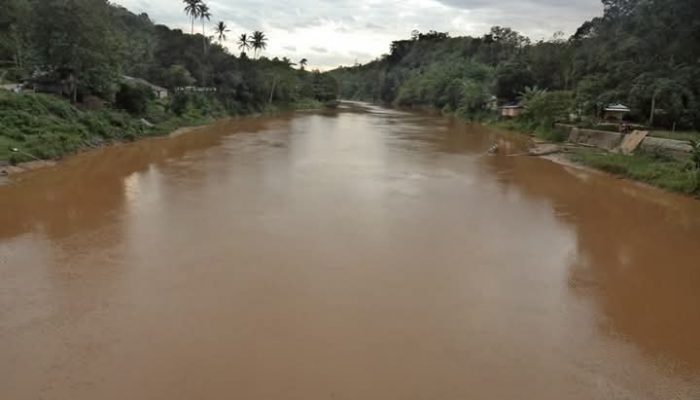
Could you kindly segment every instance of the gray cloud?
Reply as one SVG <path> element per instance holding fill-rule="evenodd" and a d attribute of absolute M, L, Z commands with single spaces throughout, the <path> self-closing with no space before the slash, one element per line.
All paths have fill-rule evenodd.
<path fill-rule="evenodd" d="M 297 0 L 293 3 L 286 0 L 208 0 L 213 16 L 212 22 L 225 21 L 230 27 L 236 38 L 239 33 L 261 30 L 265 31 L 270 39 L 267 54 L 295 59 L 308 57 L 312 67 L 331 68 L 340 64 L 346 65 L 369 61 L 387 52 L 391 41 L 408 37 L 413 29 L 446 31 L 454 35 L 483 35 L 494 25 L 509 26 L 535 39 L 547 38 L 557 31 L 571 33 L 586 20 L 602 13 L 601 0 L 412 0 Z M 180 0 L 114 0 L 135 12 L 147 12 L 155 22 L 189 31 L 189 25 Z M 228 46 L 235 50 L 233 40 Z"/>

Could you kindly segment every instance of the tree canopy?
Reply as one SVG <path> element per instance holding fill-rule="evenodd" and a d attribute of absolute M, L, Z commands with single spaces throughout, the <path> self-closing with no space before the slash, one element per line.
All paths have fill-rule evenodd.
<path fill-rule="evenodd" d="M 235 57 L 224 45 L 229 29 L 223 21 L 211 27 L 214 37 L 206 37 L 208 20 L 217 12 L 201 0 L 186 0 L 181 3 L 186 14 L 192 21 L 192 30 L 188 33 L 153 23 L 147 14 L 138 15 L 106 0 L 1 0 L 3 10 L 0 14 L 0 74 L 8 80 L 20 82 L 42 80 L 61 89 L 62 93 L 76 102 L 89 95 L 113 102 L 118 92 L 127 93 L 121 86 L 124 75 L 140 78 L 173 91 L 188 87 L 204 88 L 235 113 L 253 111 L 266 106 L 272 98 L 275 102 L 290 103 L 301 100 L 305 93 L 312 97 L 329 97 L 326 88 L 320 93 L 304 89 L 316 87 L 317 77 L 310 72 L 294 69 L 290 61 L 263 57 L 253 60 L 245 56 Z M 268 39 L 264 32 L 258 30 L 252 34 L 241 34 L 238 47 L 244 52 L 252 48 L 259 54 L 267 47 Z M 194 21 L 202 22 L 202 31 L 198 33 L 194 30 Z"/>
<path fill-rule="evenodd" d="M 497 26 L 481 37 L 452 37 L 448 34 L 431 31 L 427 35 L 414 30 L 410 40 L 395 41 L 391 46 L 389 54 L 366 65 L 339 68 L 329 73 L 339 80 L 343 97 L 399 103 L 403 105 L 431 104 L 441 108 L 448 104 L 452 107 L 460 102 L 452 98 L 463 83 L 480 86 L 480 91 L 496 96 L 501 104 L 514 103 L 525 88 L 534 86 L 551 91 L 568 91 L 574 98 L 571 108 L 594 116 L 610 103 L 624 103 L 632 108 L 632 119 L 666 126 L 700 129 L 700 8 L 695 0 L 603 0 L 604 15 L 585 22 L 568 40 L 560 33 L 554 33 L 551 39 L 534 42 L 510 28 Z M 477 79 L 468 74 L 475 69 L 483 72 Z"/>

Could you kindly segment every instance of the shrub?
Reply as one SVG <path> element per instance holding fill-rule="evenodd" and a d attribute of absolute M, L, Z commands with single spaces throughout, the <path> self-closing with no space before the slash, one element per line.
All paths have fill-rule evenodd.
<path fill-rule="evenodd" d="M 189 97 L 186 93 L 178 92 L 171 98 L 170 106 L 169 107 L 171 112 L 172 112 L 179 116 L 183 115 L 187 110 L 189 103 Z"/>
<path fill-rule="evenodd" d="M 148 102 L 154 99 L 155 97 L 152 90 L 147 86 L 140 84 L 122 84 L 115 98 L 115 106 L 135 115 L 143 115 L 147 109 Z"/>
<path fill-rule="evenodd" d="M 564 91 L 557 91 L 555 92 L 543 92 L 533 96 L 525 105 L 526 110 L 522 117 L 527 122 L 535 129 L 551 129 L 556 122 L 568 120 L 573 104 L 573 96 L 572 92 Z"/>

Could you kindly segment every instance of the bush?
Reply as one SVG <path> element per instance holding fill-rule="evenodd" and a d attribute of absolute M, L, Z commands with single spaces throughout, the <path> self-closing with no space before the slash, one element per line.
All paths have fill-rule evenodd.
<path fill-rule="evenodd" d="M 7 92 L 0 92 L 0 143 L 5 143 L 21 149 L 23 153 L 0 152 L 0 157 L 17 162 L 27 161 L 31 159 L 26 153 L 38 158 L 49 159 L 58 158 L 66 154 L 74 152 L 87 145 L 102 142 L 106 139 L 120 139 L 128 137 L 136 137 L 143 134 L 143 129 L 139 122 L 122 112 L 112 111 L 81 111 L 63 99 L 47 95 L 35 94 L 15 94 Z"/>
<path fill-rule="evenodd" d="M 573 105 L 573 96 L 572 92 L 564 91 L 558 91 L 556 92 L 543 92 L 534 96 L 525 104 L 526 109 L 522 117 L 534 129 L 543 129 L 548 130 L 552 128 L 556 122 L 567 121 L 571 112 Z"/>
<path fill-rule="evenodd" d="M 169 108 L 171 112 L 179 116 L 183 115 L 187 110 L 189 103 L 189 97 L 187 93 L 179 92 L 172 96 Z"/>
<path fill-rule="evenodd" d="M 124 110 L 131 114 L 140 116 L 146 113 L 148 103 L 155 98 L 153 91 L 148 86 L 140 84 L 122 84 L 115 98 L 115 104 L 117 108 Z"/>

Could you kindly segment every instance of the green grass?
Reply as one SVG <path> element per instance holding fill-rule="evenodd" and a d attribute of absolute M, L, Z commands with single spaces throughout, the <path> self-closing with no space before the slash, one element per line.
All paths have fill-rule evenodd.
<path fill-rule="evenodd" d="M 700 132 L 694 131 L 674 131 L 676 132 L 668 131 L 661 131 L 655 130 L 650 133 L 651 136 L 656 137 L 686 141 L 691 140 L 700 141 Z"/>
<path fill-rule="evenodd" d="M 549 142 L 560 143 L 566 141 L 569 135 L 568 129 L 554 126 L 550 127 L 547 125 L 540 125 L 529 123 L 522 119 L 510 119 L 506 120 L 501 120 L 489 123 L 492 126 L 501 129 L 512 131 L 524 132 L 533 135 L 538 138 Z"/>
<path fill-rule="evenodd" d="M 572 154 L 572 160 L 619 176 L 627 177 L 672 191 L 689 194 L 700 194 L 700 173 L 692 167 L 691 163 L 686 163 L 658 158 L 647 154 L 641 154 L 629 156 L 618 154 L 606 153 L 594 150 L 580 149 Z"/>
<path fill-rule="evenodd" d="M 32 156 L 42 159 L 57 159 L 85 148 L 90 148 L 113 142 L 135 140 L 142 137 L 166 134 L 180 127 L 205 124 L 222 115 L 217 109 L 206 110 L 190 106 L 182 116 L 177 116 L 167 110 L 167 102 L 155 101 L 150 104 L 144 117 L 154 125 L 150 127 L 141 122 L 141 118 L 113 109 L 94 111 L 78 109 L 65 100 L 57 97 L 39 94 L 16 94 L 8 92 L 0 92 L 0 159 L 14 163 L 32 160 Z M 17 153 L 10 152 L 12 147 L 20 148 L 21 152 Z"/>
<path fill-rule="evenodd" d="M 66 100 L 58 97 L 40 94 L 16 94 L 0 90 L 0 161 L 9 161 L 15 163 L 33 160 L 32 156 L 41 159 L 57 159 L 85 148 L 90 148 L 113 142 L 137 140 L 142 137 L 164 135 L 182 127 L 203 125 L 231 115 L 248 115 L 257 110 L 246 108 L 226 111 L 220 102 L 214 98 L 203 96 L 193 96 L 187 100 L 179 116 L 172 111 L 172 103 L 168 100 L 155 100 L 148 103 L 143 116 L 134 116 L 122 111 L 108 108 L 98 111 L 83 110 L 73 106 Z M 315 100 L 303 99 L 296 103 L 279 105 L 275 104 L 262 111 L 272 113 L 286 110 L 323 108 L 324 104 Z M 148 126 L 141 122 L 142 117 L 153 126 Z M 14 154 L 10 149 L 15 147 L 21 150 Z"/>
<path fill-rule="evenodd" d="M 19 145 L 19 143 L 12 139 L 4 136 L 0 134 L 0 160 L 9 160 L 13 154 L 10 149 Z"/>

